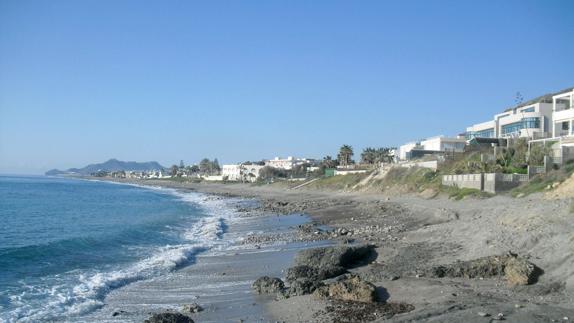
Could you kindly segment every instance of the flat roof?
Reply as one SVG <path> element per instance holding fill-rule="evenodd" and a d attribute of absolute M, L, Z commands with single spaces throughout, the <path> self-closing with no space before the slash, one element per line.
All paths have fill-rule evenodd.
<path fill-rule="evenodd" d="M 553 96 L 559 95 L 565 93 L 570 92 L 574 90 L 574 87 L 572 87 L 553 93 L 549 93 L 524 102 L 512 107 L 505 110 L 503 111 L 506 112 L 511 111 L 515 109 L 531 105 L 538 103 L 552 103 L 553 101 Z"/>

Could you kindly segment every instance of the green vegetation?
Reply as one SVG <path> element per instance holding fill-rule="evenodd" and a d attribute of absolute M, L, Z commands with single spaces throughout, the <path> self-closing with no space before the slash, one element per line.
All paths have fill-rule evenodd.
<path fill-rule="evenodd" d="M 355 185 L 368 176 L 367 172 L 362 174 L 355 174 L 341 175 L 329 177 L 324 177 L 312 183 L 311 183 L 306 187 L 316 189 L 337 190 L 342 190 L 349 189 Z"/>
<path fill-rule="evenodd" d="M 350 165 L 354 163 L 355 162 L 351 159 L 354 154 L 352 146 L 348 145 L 342 145 L 340 149 L 338 156 L 338 159 L 339 165 L 344 166 Z"/>
<path fill-rule="evenodd" d="M 366 164 L 374 164 L 382 162 L 386 162 L 388 163 L 392 162 L 393 157 L 391 155 L 391 151 L 397 148 L 385 147 L 376 148 L 366 147 L 361 154 L 361 163 Z"/>
<path fill-rule="evenodd" d="M 417 167 L 405 168 L 397 167 L 390 169 L 384 179 L 376 180 L 373 184 L 376 186 L 380 186 L 384 188 L 393 186 L 400 187 L 401 190 L 413 192 L 421 192 L 427 189 L 439 190 L 441 185 L 441 180 L 438 172 L 427 168 L 421 168 Z"/>
<path fill-rule="evenodd" d="M 555 169 L 545 174 L 540 174 L 535 176 L 527 183 L 516 188 L 511 191 L 511 195 L 515 197 L 520 196 L 527 196 L 527 195 L 547 190 L 552 187 L 555 183 L 561 183 L 571 176 L 574 172 L 574 162 L 570 161 L 560 169 Z"/>

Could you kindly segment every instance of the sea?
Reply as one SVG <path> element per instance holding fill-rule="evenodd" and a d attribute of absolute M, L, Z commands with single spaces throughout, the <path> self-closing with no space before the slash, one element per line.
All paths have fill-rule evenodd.
<path fill-rule="evenodd" d="M 206 307 L 215 300 L 230 305 L 230 296 L 237 300 L 235 315 L 240 316 L 248 312 L 260 318 L 261 310 L 240 310 L 246 304 L 256 303 L 250 297 L 249 287 L 257 270 L 249 269 L 250 264 L 256 264 L 259 271 L 280 273 L 281 267 L 288 265 L 290 260 L 285 258 L 285 249 L 295 250 L 300 247 L 248 248 L 238 243 L 250 233 L 286 230 L 308 220 L 301 216 L 261 219 L 242 219 L 237 210 L 239 205 L 247 207 L 257 201 L 238 199 L 224 199 L 199 193 L 165 188 L 119 184 L 107 182 L 51 177 L 0 176 L 0 322 L 76 321 L 138 321 L 150 313 L 167 307 L 176 309 L 184 302 L 201 299 Z M 246 255 L 262 252 L 275 253 L 278 257 L 259 257 L 266 260 L 250 261 L 255 257 Z M 227 277 L 216 272 L 221 268 L 236 267 L 233 262 L 247 264 L 235 268 L 236 276 L 231 268 Z M 207 321 L 235 320 L 236 318 L 212 314 Z M 230 286 L 225 297 L 219 294 Z"/>

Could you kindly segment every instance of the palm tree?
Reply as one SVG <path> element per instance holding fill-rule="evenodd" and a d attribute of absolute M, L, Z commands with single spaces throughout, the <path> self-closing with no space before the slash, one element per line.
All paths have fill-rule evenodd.
<path fill-rule="evenodd" d="M 353 163 L 352 158 L 353 154 L 353 150 L 352 146 L 348 145 L 342 145 L 340 149 L 338 156 L 338 160 L 340 165 L 343 166 L 347 166 Z"/>
<path fill-rule="evenodd" d="M 375 149 L 370 147 L 366 147 L 361 154 L 361 162 L 365 164 L 373 164 L 376 162 L 378 155 L 377 157 L 377 152 L 379 152 Z"/>

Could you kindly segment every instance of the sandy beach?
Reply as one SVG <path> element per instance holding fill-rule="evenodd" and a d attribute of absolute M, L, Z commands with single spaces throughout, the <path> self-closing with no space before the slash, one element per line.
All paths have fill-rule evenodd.
<path fill-rule="evenodd" d="M 444 197 L 426 199 L 412 195 L 390 197 L 379 194 L 292 190 L 267 186 L 256 186 L 244 184 L 197 184 L 147 180 L 137 184 L 166 186 L 220 195 L 255 198 L 260 201 L 259 210 L 279 214 L 305 213 L 310 216 L 315 227 L 324 226 L 329 227 L 322 234 L 335 244 L 356 243 L 369 243 L 375 245 L 376 257 L 370 263 L 348 270 L 378 287 L 379 298 L 385 302 L 400 302 L 415 306 L 410 312 L 373 319 L 389 321 L 460 321 L 479 322 L 502 319 L 512 322 L 554 322 L 574 319 L 574 260 L 572 249 L 574 223 L 569 209 L 570 199 L 546 199 L 541 194 L 518 199 L 504 196 L 483 199 L 469 198 L 458 202 Z M 310 295 L 285 298 L 267 299 L 264 303 L 265 319 L 270 321 L 295 322 L 311 321 L 315 322 L 350 321 L 327 301 L 317 299 Z M 459 268 L 472 268 L 475 260 L 485 257 L 502 256 L 510 253 L 526 259 L 537 268 L 536 279 L 523 286 L 510 286 L 502 275 L 469 275 Z M 438 275 L 435 268 L 455 268 L 464 274 L 458 275 Z M 274 241 L 273 237 L 260 237 L 261 241 Z M 276 271 L 264 274 L 282 278 Z"/>

